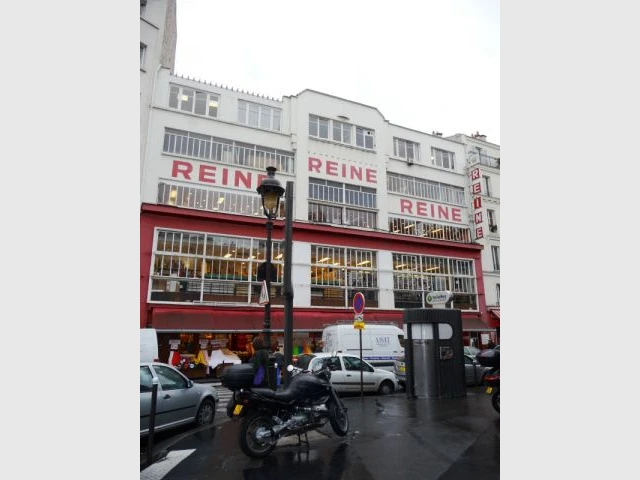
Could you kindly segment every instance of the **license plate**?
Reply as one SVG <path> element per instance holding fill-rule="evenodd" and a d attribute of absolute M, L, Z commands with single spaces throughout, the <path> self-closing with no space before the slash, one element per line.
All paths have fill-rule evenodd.
<path fill-rule="evenodd" d="M 405 368 L 406 367 L 403 366 L 399 367 L 399 373 L 405 373 Z"/>
<path fill-rule="evenodd" d="M 487 394 L 491 394 L 493 389 L 492 390 L 492 386 L 491 388 L 490 386 L 486 388 L 486 392 Z"/>
<path fill-rule="evenodd" d="M 243 406 L 239 404 L 235 406 L 233 413 L 233 415 L 239 415 L 241 413 Z"/>

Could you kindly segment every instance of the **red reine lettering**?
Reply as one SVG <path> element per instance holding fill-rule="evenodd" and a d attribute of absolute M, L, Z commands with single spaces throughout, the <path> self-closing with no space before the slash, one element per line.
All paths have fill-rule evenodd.
<path fill-rule="evenodd" d="M 325 163 L 326 171 L 327 175 L 338 176 L 338 163 L 333 161 L 326 161 Z"/>
<path fill-rule="evenodd" d="M 410 200 L 406 199 L 400 199 L 400 212 L 403 213 L 407 213 L 412 214 L 412 203 Z"/>
<path fill-rule="evenodd" d="M 185 179 L 190 180 L 190 174 L 193 168 L 191 164 L 187 162 L 176 160 L 174 159 L 172 169 L 172 177 L 177 178 L 179 174 L 182 174 Z"/>
<path fill-rule="evenodd" d="M 199 175 L 198 179 L 202 182 L 212 183 L 216 183 L 215 175 L 216 173 L 216 167 L 207 165 L 200 165 L 199 171 Z"/>
<path fill-rule="evenodd" d="M 309 157 L 308 162 L 308 171 L 310 172 L 315 171 L 316 173 L 320 173 L 320 170 L 322 162 L 319 158 Z"/>

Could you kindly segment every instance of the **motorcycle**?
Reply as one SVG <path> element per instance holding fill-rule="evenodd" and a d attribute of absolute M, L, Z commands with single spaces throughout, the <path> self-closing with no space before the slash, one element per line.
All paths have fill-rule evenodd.
<path fill-rule="evenodd" d="M 500 374 L 499 369 L 493 371 L 488 373 L 485 377 L 486 387 L 485 392 L 491 395 L 491 399 L 492 405 L 496 412 L 500 413 Z"/>
<path fill-rule="evenodd" d="M 262 458 L 270 454 L 280 439 L 289 436 L 298 435 L 299 444 L 308 443 L 307 432 L 321 428 L 329 422 L 334 432 L 341 437 L 348 433 L 349 425 L 347 409 L 338 396 L 330 381 L 332 371 L 325 365 L 319 371 L 309 371 L 288 365 L 287 370 L 292 374 L 288 387 L 275 391 L 269 388 L 252 387 L 253 371 L 251 364 L 241 364 L 230 367 L 221 378 L 222 385 L 234 392 L 227 407 L 227 415 L 233 419 L 242 418 L 239 439 L 239 446 L 246 455 L 253 458 Z M 300 439 L 303 434 L 306 440 Z"/>

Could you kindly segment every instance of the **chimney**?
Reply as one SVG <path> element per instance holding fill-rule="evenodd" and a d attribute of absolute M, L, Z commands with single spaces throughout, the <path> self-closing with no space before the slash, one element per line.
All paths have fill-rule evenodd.
<path fill-rule="evenodd" d="M 440 132 L 432 131 L 432 135 L 433 135 L 437 136 L 442 137 L 442 133 Z"/>
<path fill-rule="evenodd" d="M 471 137 L 477 139 L 482 140 L 486 140 L 486 135 L 480 134 L 477 130 L 476 133 L 471 135 Z"/>

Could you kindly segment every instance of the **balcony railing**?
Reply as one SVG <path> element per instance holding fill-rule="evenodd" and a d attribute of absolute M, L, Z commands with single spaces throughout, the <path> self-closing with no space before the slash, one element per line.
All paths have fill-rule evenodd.
<path fill-rule="evenodd" d="M 490 167 L 500 169 L 500 158 L 493 157 L 486 155 L 482 154 L 478 154 L 475 152 L 470 152 L 468 158 L 468 163 L 471 165 L 478 163 L 482 165 Z"/>

